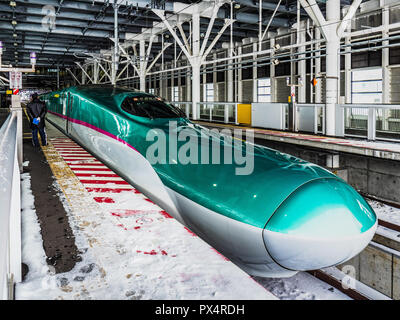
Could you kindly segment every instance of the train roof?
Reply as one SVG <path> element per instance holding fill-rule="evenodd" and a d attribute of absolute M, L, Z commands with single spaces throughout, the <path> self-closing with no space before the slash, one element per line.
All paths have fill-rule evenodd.
<path fill-rule="evenodd" d="M 148 96 L 154 97 L 154 95 L 136 90 L 131 88 L 123 87 L 115 87 L 111 85 L 98 84 L 96 85 L 82 85 L 70 87 L 56 92 L 52 92 L 52 94 L 59 93 L 63 93 L 70 92 L 78 95 L 83 98 L 93 102 L 97 104 L 105 106 L 108 108 L 116 109 L 122 102 L 125 98 L 129 96 L 133 97 Z"/>

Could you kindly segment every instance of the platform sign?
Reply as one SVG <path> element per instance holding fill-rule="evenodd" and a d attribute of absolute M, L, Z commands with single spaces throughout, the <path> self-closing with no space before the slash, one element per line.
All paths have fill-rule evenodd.
<path fill-rule="evenodd" d="M 10 90 L 11 89 L 22 89 L 22 72 L 11 71 L 9 75 Z"/>
<path fill-rule="evenodd" d="M 289 102 L 295 103 L 296 99 L 296 88 L 293 84 L 291 87 L 291 100 Z"/>

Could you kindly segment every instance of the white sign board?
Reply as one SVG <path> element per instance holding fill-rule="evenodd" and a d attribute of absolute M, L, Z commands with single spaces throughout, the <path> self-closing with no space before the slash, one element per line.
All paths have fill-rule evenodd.
<path fill-rule="evenodd" d="M 22 89 L 22 72 L 11 71 L 9 77 L 10 90 L 11 89 Z"/>

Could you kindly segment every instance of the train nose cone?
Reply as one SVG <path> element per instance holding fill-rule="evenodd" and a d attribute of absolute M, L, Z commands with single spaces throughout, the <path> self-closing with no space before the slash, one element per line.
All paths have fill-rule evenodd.
<path fill-rule="evenodd" d="M 267 223 L 263 233 L 264 242 L 269 253 L 276 262 L 287 269 L 303 271 L 318 269 L 339 264 L 346 261 L 356 255 L 366 247 L 374 235 L 377 225 L 377 219 L 373 210 L 365 200 L 351 187 L 339 179 L 331 178 L 323 178 L 306 183 L 293 192 L 280 206 Z"/>

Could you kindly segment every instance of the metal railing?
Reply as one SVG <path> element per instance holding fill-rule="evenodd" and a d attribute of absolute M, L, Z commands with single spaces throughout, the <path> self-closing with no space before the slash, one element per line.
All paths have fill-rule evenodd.
<path fill-rule="evenodd" d="M 199 115 L 198 119 L 211 122 L 232 123 L 237 123 L 237 103 L 229 102 L 201 102 L 197 103 Z"/>
<path fill-rule="evenodd" d="M 390 104 L 336 104 L 336 136 L 342 136 L 361 137 L 370 140 L 374 140 L 378 139 L 396 141 L 400 141 L 400 105 Z M 269 123 L 264 125 L 262 119 L 258 119 L 256 127 L 275 128 L 282 128 L 279 130 L 286 130 L 291 128 L 295 131 L 308 132 L 316 134 L 326 134 L 326 115 L 325 104 L 312 104 L 296 103 L 294 109 L 287 104 L 282 108 L 283 115 L 283 119 L 269 115 L 265 115 L 265 123 Z M 216 122 L 237 124 L 237 113 L 238 103 L 226 102 L 198 102 L 197 119 L 210 122 Z M 175 105 L 183 110 L 190 119 L 193 119 L 192 108 L 192 102 L 174 102 Z M 264 103 L 271 106 L 282 105 L 275 103 Z M 275 123 L 271 124 L 271 121 L 283 121 L 283 123 Z M 266 108 L 267 112 L 273 112 L 272 108 Z M 289 114 L 294 111 L 294 115 L 290 117 Z M 291 126 L 289 121 L 294 121 Z"/>
<path fill-rule="evenodd" d="M 343 136 L 365 137 L 369 140 L 373 140 L 380 139 L 398 141 L 400 138 L 400 105 L 390 104 L 338 104 L 336 114 L 337 134 Z"/>
<path fill-rule="evenodd" d="M 237 103 L 223 102 L 200 102 L 196 104 L 198 107 L 197 114 L 197 119 L 212 122 L 233 123 L 237 123 Z M 186 115 L 189 119 L 193 119 L 193 114 L 192 110 L 193 102 L 172 102 L 172 104 L 184 111 Z"/>
<path fill-rule="evenodd" d="M 18 139 L 19 130 L 18 125 L 18 112 L 14 112 L 10 114 L 0 130 L 0 300 L 13 299 L 14 293 L 14 283 L 21 281 L 21 202 L 20 179 L 20 173 L 18 157 L 19 140 Z"/>

